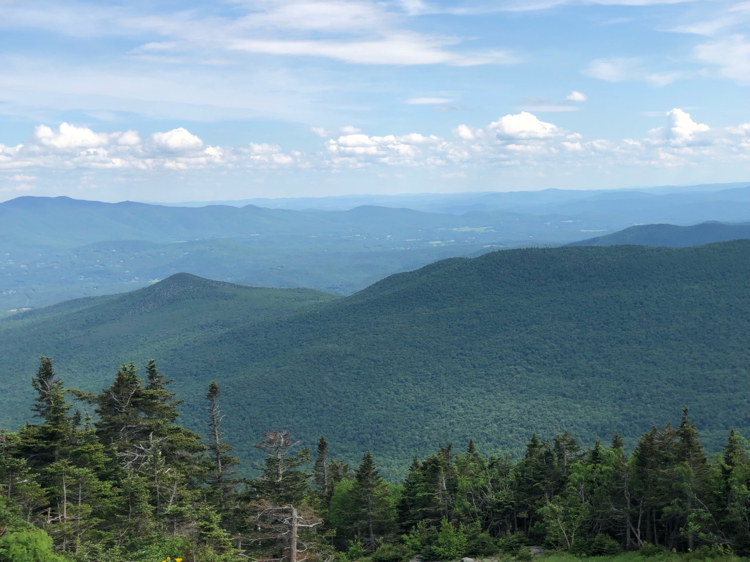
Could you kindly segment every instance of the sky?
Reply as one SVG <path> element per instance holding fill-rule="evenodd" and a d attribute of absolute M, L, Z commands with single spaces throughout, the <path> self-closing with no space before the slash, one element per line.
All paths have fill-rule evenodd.
<path fill-rule="evenodd" d="M 0 0 L 0 201 L 26 195 L 165 202 L 338 195 L 536 190 L 548 188 L 591 189 L 745 181 L 750 179 L 750 1 L 710 0 L 280 0 L 65 2 Z"/>

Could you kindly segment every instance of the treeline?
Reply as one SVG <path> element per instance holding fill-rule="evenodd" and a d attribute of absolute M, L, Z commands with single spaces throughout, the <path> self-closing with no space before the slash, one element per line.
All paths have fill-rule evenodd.
<path fill-rule="evenodd" d="M 67 389 L 55 373 L 50 359 L 43 357 L 32 384 L 37 396 L 32 409 L 38 423 L 28 423 L 14 433 L 0 432 L 0 560 L 13 562 L 84 561 L 156 561 L 180 558 L 186 562 L 244 559 L 396 562 L 418 557 L 424 560 L 455 560 L 464 556 L 507 555 L 519 560 L 531 559 L 531 545 L 581 556 L 612 555 L 631 549 L 646 554 L 676 551 L 700 558 L 750 554 L 750 464 L 746 441 L 732 430 L 722 454 L 707 459 L 686 408 L 678 428 L 653 429 L 642 436 L 633 452 L 627 456 L 618 433 L 607 446 L 598 443 L 584 451 L 567 432 L 547 442 L 532 436 L 521 459 L 482 456 L 471 441 L 461 453 L 446 445 L 423 460 L 414 458 L 405 481 L 397 486 L 380 477 L 374 457 L 367 451 L 356 468 L 331 457 L 325 439 L 321 437 L 314 455 L 284 431 L 267 431 L 255 447 L 265 455 L 252 478 L 240 478 L 231 445 L 223 441 L 220 390 L 213 381 L 207 389 L 205 438 L 177 424 L 179 403 L 153 361 L 148 362 L 143 380 L 133 364 L 121 366 L 111 386 L 96 394 Z"/>

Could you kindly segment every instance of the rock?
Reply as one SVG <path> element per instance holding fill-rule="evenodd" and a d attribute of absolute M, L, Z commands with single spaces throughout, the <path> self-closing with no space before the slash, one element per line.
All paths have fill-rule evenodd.
<path fill-rule="evenodd" d="M 540 546 L 530 546 L 528 547 L 534 557 L 539 557 L 543 554 L 545 550 L 544 547 Z"/>

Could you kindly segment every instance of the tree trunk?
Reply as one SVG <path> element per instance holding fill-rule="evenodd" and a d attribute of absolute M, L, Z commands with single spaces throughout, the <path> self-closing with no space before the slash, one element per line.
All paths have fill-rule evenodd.
<path fill-rule="evenodd" d="M 297 562 L 297 541 L 298 523 L 297 510 L 293 505 L 291 508 L 292 513 L 291 518 L 291 534 L 289 560 L 291 562 Z"/>

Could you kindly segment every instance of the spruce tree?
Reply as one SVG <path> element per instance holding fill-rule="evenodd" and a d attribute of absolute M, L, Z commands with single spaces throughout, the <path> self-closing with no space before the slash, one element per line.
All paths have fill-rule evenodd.
<path fill-rule="evenodd" d="M 53 367 L 53 362 L 51 358 L 42 356 L 40 360 L 40 364 L 36 375 L 32 379 L 32 386 L 37 393 L 37 395 L 31 408 L 35 416 L 46 420 L 49 416 L 52 405 L 52 394 L 55 389 L 62 386 L 62 381 L 58 379 Z"/>
<path fill-rule="evenodd" d="M 363 456 L 362 460 L 355 474 L 354 493 L 356 516 L 356 528 L 361 541 L 367 549 L 373 551 L 378 547 L 378 538 L 390 532 L 396 514 L 392 512 L 387 485 L 380 475 L 370 451 L 367 451 Z"/>
<path fill-rule="evenodd" d="M 610 447 L 612 450 L 623 449 L 624 447 L 624 443 L 620 434 L 616 431 L 613 437 L 613 439 Z"/>

